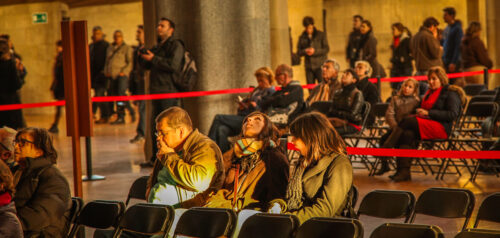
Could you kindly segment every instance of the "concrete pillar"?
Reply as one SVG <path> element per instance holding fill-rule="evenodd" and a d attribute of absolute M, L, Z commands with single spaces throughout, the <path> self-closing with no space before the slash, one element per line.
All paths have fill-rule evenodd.
<path fill-rule="evenodd" d="M 167 0 L 151 0 L 155 3 L 156 15 L 157 20 L 162 17 L 166 17 L 174 21 L 176 25 L 175 36 L 183 40 L 187 48 L 195 58 L 198 68 L 199 80 L 195 90 L 211 90 L 246 87 L 257 84 L 253 75 L 256 69 L 263 66 L 271 66 L 269 0 L 250 0 L 228 1 L 206 0 L 187 0 L 183 1 Z M 189 112 L 195 126 L 199 128 L 202 132 L 207 133 L 215 114 L 232 114 L 236 113 L 235 95 L 218 95 L 183 100 L 183 105 Z M 144 0 L 145 7 L 150 0 Z"/>
<path fill-rule="evenodd" d="M 270 14 L 271 36 L 271 61 L 272 69 L 275 69 L 278 65 L 282 63 L 291 64 L 290 37 L 289 31 L 288 16 L 288 5 L 287 0 L 270 0 Z"/>
<path fill-rule="evenodd" d="M 493 68 L 496 69 L 500 68 L 500 32 L 498 32 L 498 27 L 500 24 L 500 2 L 495 0 L 486 0 L 486 17 L 487 25 L 485 31 L 487 31 L 488 51 L 489 55 L 493 62 Z M 500 74 L 491 74 L 489 80 L 489 88 L 492 89 L 500 85 Z"/>

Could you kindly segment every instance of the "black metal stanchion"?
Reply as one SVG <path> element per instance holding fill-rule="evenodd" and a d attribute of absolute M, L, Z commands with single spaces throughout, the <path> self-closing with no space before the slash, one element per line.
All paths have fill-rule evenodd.
<path fill-rule="evenodd" d="M 489 73 L 487 68 L 485 68 L 484 71 L 483 75 L 484 77 L 484 84 L 486 88 L 486 90 L 488 89 L 489 81 Z"/>
<path fill-rule="evenodd" d="M 85 181 L 105 180 L 105 177 L 100 175 L 94 175 L 92 171 L 92 155 L 91 142 L 91 138 L 89 137 L 85 137 L 86 149 L 86 158 L 87 174 L 86 176 L 82 176 L 82 180 Z"/>

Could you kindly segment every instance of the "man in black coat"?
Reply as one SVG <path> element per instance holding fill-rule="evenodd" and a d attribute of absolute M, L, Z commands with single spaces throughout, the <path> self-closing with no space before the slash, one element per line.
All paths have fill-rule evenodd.
<path fill-rule="evenodd" d="M 346 58 L 350 65 L 350 68 L 354 68 L 355 62 L 359 57 L 359 53 L 361 37 L 362 35 L 360 31 L 361 24 L 363 20 L 363 17 L 359 15 L 355 15 L 354 17 L 353 15 L 353 30 L 349 35 L 348 43 L 346 49 Z"/>
<path fill-rule="evenodd" d="M 319 84 L 322 80 L 322 66 L 323 62 L 327 59 L 327 53 L 329 52 L 329 48 L 328 41 L 326 37 L 326 34 L 316 29 L 314 25 L 314 19 L 308 16 L 303 19 L 303 25 L 305 28 L 298 41 L 297 51 L 299 56 L 305 56 L 305 61 L 306 79 L 308 84 L 314 84 L 317 80 Z"/>
<path fill-rule="evenodd" d="M 95 26 L 93 29 L 92 42 L 89 47 L 90 62 L 91 78 L 91 86 L 94 90 L 94 96 L 106 96 L 106 92 L 109 87 L 109 83 L 108 78 L 105 77 L 104 72 L 104 65 L 105 67 L 107 48 L 109 47 L 109 43 L 104 39 L 104 35 L 100 26 Z M 112 103 L 108 102 L 94 102 L 92 107 L 94 115 L 99 107 L 100 111 L 100 119 L 95 123 L 107 123 L 111 114 L 112 107 Z"/>
<path fill-rule="evenodd" d="M 141 54 L 140 62 L 143 67 L 150 70 L 150 84 L 149 88 L 151 94 L 174 93 L 178 92 L 178 91 L 174 83 L 175 79 L 180 76 L 184 54 L 184 48 L 181 42 L 174 38 L 175 24 L 173 21 L 167 18 L 161 18 L 161 19 L 157 27 L 157 31 L 159 38 L 158 44 L 150 50 L 148 50 L 143 54 Z M 155 118 L 163 111 L 173 106 L 177 106 L 179 103 L 178 99 L 160 99 L 156 100 L 152 100 L 152 127 L 152 141 L 156 142 L 155 127 Z M 156 143 L 153 143 L 153 155 L 150 162 L 142 165 L 147 166 L 152 166 L 157 150 Z"/>
<path fill-rule="evenodd" d="M 21 103 L 18 91 L 22 86 L 24 82 L 21 69 L 20 60 L 11 53 L 9 49 L 8 42 L 0 39 L 0 105 L 15 104 Z M 21 109 L 16 110 L 0 111 L 0 127 L 7 126 L 16 129 L 23 127 L 23 119 Z"/>

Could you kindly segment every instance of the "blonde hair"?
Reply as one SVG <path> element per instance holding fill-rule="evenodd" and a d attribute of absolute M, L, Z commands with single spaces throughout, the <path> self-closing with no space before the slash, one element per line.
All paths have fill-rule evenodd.
<path fill-rule="evenodd" d="M 418 96 L 419 94 L 419 83 L 416 79 L 412 78 L 407 78 L 407 79 L 403 81 L 397 95 L 401 96 L 402 94 L 403 96 L 403 87 L 409 83 L 413 83 L 414 87 L 413 97 L 414 96 Z"/>
<path fill-rule="evenodd" d="M 257 77 L 260 75 L 267 77 L 269 84 L 272 85 L 274 84 L 274 74 L 271 68 L 267 67 L 261 67 L 255 71 L 254 76 Z"/>
<path fill-rule="evenodd" d="M 361 60 L 360 61 L 356 61 L 355 63 L 355 67 L 357 67 L 358 64 L 364 64 L 367 68 L 366 74 L 364 75 L 369 76 L 371 76 L 373 71 L 373 70 L 369 62 Z"/>

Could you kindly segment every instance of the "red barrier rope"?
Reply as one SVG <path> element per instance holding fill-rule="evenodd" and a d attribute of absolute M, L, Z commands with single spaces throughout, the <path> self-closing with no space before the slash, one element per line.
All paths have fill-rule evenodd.
<path fill-rule="evenodd" d="M 163 99 L 178 98 L 197 97 L 213 95 L 226 94 L 247 93 L 251 92 L 254 88 L 238 88 L 234 89 L 217 90 L 207 91 L 184 92 L 178 93 L 153 94 L 145 95 L 123 96 L 111 96 L 93 97 L 92 102 L 110 102 L 114 101 L 143 100 L 150 100 Z M 57 101 L 53 102 L 32 103 L 0 105 L 0 111 L 12 110 L 41 107 L 56 106 L 61 106 L 65 105 L 65 101 Z M 417 80 L 426 80 L 427 76 L 402 76 L 404 77 L 382 78 L 381 82 L 399 82 L 411 77 L 415 78 Z M 482 71 L 473 71 L 471 72 L 465 72 L 448 74 L 449 78 L 465 77 L 485 73 Z M 313 89 L 317 84 L 309 84 L 301 86 L 306 89 Z M 500 69 L 495 69 L 493 70 L 488 70 L 489 73 L 500 73 Z M 377 78 L 370 78 L 370 82 L 377 83 Z M 280 87 L 276 87 L 277 90 L 280 90 Z"/>
<path fill-rule="evenodd" d="M 432 150 L 401 149 L 364 148 L 350 147 L 346 148 L 348 154 L 353 155 L 367 155 L 385 157 L 391 157 L 395 156 L 400 157 L 410 157 L 433 158 L 445 158 L 468 159 L 500 159 L 500 151 L 454 151 Z M 292 143 L 287 143 L 288 150 L 292 150 L 299 151 Z"/>

